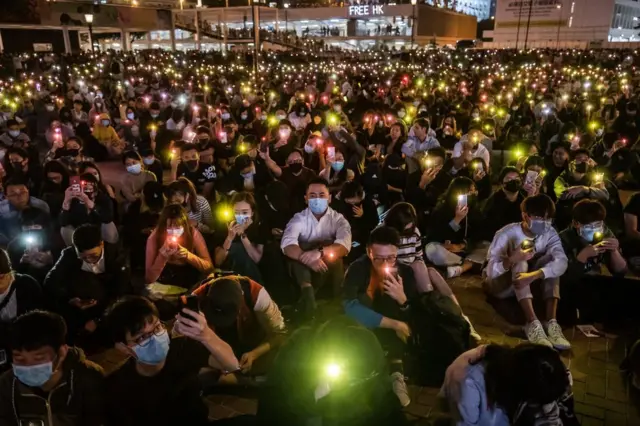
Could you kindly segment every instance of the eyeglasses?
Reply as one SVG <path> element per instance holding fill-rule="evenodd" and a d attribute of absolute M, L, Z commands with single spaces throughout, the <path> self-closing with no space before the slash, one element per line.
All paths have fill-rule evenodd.
<path fill-rule="evenodd" d="M 11 192 L 6 194 L 6 197 L 9 198 L 17 198 L 30 195 L 28 191 L 20 191 L 18 192 Z"/>
<path fill-rule="evenodd" d="M 88 263 L 95 263 L 99 261 L 102 256 L 102 254 L 83 254 L 79 254 L 78 252 L 78 259 L 82 260 Z"/>
<path fill-rule="evenodd" d="M 387 263 L 395 263 L 397 259 L 397 255 L 389 255 L 391 256 L 381 257 L 374 257 L 372 258 L 372 262 L 377 265 L 381 265 Z"/>
<path fill-rule="evenodd" d="M 160 336 L 167 330 L 162 322 L 158 321 L 153 327 L 153 328 L 150 332 L 144 333 L 132 341 L 135 345 L 143 347 L 149 344 L 152 336 Z"/>

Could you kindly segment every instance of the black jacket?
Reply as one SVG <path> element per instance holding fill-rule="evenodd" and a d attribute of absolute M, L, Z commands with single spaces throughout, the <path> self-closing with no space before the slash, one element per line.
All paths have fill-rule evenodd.
<path fill-rule="evenodd" d="M 83 261 L 78 258 L 75 247 L 71 246 L 63 250 L 60 257 L 44 280 L 44 289 L 50 303 L 59 312 L 67 308 L 69 300 L 77 297 L 83 300 L 94 299 L 98 301 L 98 307 L 106 306 L 121 296 L 131 293 L 131 278 L 129 264 L 124 252 L 120 250 L 118 246 L 105 243 L 104 248 L 105 270 L 103 274 L 96 275 L 81 269 Z"/>
<path fill-rule="evenodd" d="M 94 209 L 88 212 L 86 206 L 77 199 L 72 200 L 69 210 L 62 210 L 58 217 L 60 226 L 69 226 L 77 227 L 83 224 L 92 224 L 97 225 L 106 224 L 114 221 L 114 214 L 112 200 L 107 194 L 102 193 L 98 193 L 94 202 Z"/>
<path fill-rule="evenodd" d="M 514 202 L 507 199 L 505 192 L 501 188 L 492 194 L 486 201 L 482 210 L 482 219 L 483 219 L 480 236 L 483 240 L 492 241 L 496 232 L 508 224 L 521 221 L 521 204 L 526 197 L 520 192 Z"/>

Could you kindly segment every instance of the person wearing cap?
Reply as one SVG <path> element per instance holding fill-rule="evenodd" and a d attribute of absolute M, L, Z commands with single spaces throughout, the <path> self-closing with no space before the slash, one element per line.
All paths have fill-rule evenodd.
<path fill-rule="evenodd" d="M 102 113 L 98 118 L 94 124 L 92 135 L 97 139 L 100 144 L 106 148 L 109 157 L 116 157 L 122 154 L 124 148 L 124 144 L 120 139 L 112 124 L 111 119 L 108 113 Z"/>
<path fill-rule="evenodd" d="M 153 302 L 141 296 L 128 296 L 119 300 L 108 309 L 105 319 L 107 329 L 118 351 L 129 358 L 106 379 L 106 426 L 139 425 L 172 426 L 182 425 L 197 426 L 209 425 L 208 408 L 202 396 L 202 384 L 198 375 L 202 369 L 208 367 L 226 373 L 240 371 L 240 362 L 236 357 L 230 345 L 220 338 L 208 324 L 204 314 L 184 308 L 177 316 L 171 333 L 161 321 L 159 312 Z"/>
<path fill-rule="evenodd" d="M 240 372 L 254 376 L 265 374 L 275 355 L 278 348 L 284 341 L 285 323 L 279 308 L 262 285 L 248 277 L 240 275 L 209 279 L 192 293 L 199 298 L 201 308 L 210 327 L 221 339 L 229 344 L 240 363 Z"/>

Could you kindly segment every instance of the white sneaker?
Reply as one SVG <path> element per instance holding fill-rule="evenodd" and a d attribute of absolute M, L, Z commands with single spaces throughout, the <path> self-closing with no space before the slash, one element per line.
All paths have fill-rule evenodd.
<path fill-rule="evenodd" d="M 465 315 L 463 315 L 463 318 L 468 322 L 470 329 L 470 335 L 474 340 L 478 344 L 482 339 L 478 332 L 477 331 L 474 327 L 469 318 Z"/>
<path fill-rule="evenodd" d="M 524 330 L 527 338 L 531 343 L 538 344 L 549 347 L 553 347 L 552 343 L 549 340 L 540 321 L 536 320 L 525 325 Z"/>
<path fill-rule="evenodd" d="M 564 337 L 561 327 L 555 319 L 548 321 L 546 325 L 546 330 L 548 339 L 556 350 L 570 350 L 571 346 L 570 342 Z"/>
<path fill-rule="evenodd" d="M 411 402 L 409 394 L 404 378 L 403 374 L 399 372 L 395 372 L 391 374 L 393 392 L 397 396 L 402 407 L 407 407 Z"/>
<path fill-rule="evenodd" d="M 454 278 L 460 276 L 462 273 L 462 267 L 460 266 L 451 266 L 447 267 L 447 278 Z"/>

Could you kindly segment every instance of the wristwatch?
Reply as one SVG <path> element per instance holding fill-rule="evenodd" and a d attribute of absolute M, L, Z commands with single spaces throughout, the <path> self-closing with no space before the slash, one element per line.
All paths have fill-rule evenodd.
<path fill-rule="evenodd" d="M 410 304 L 408 299 L 405 303 L 400 306 L 400 310 L 402 311 L 406 311 L 410 308 Z"/>

